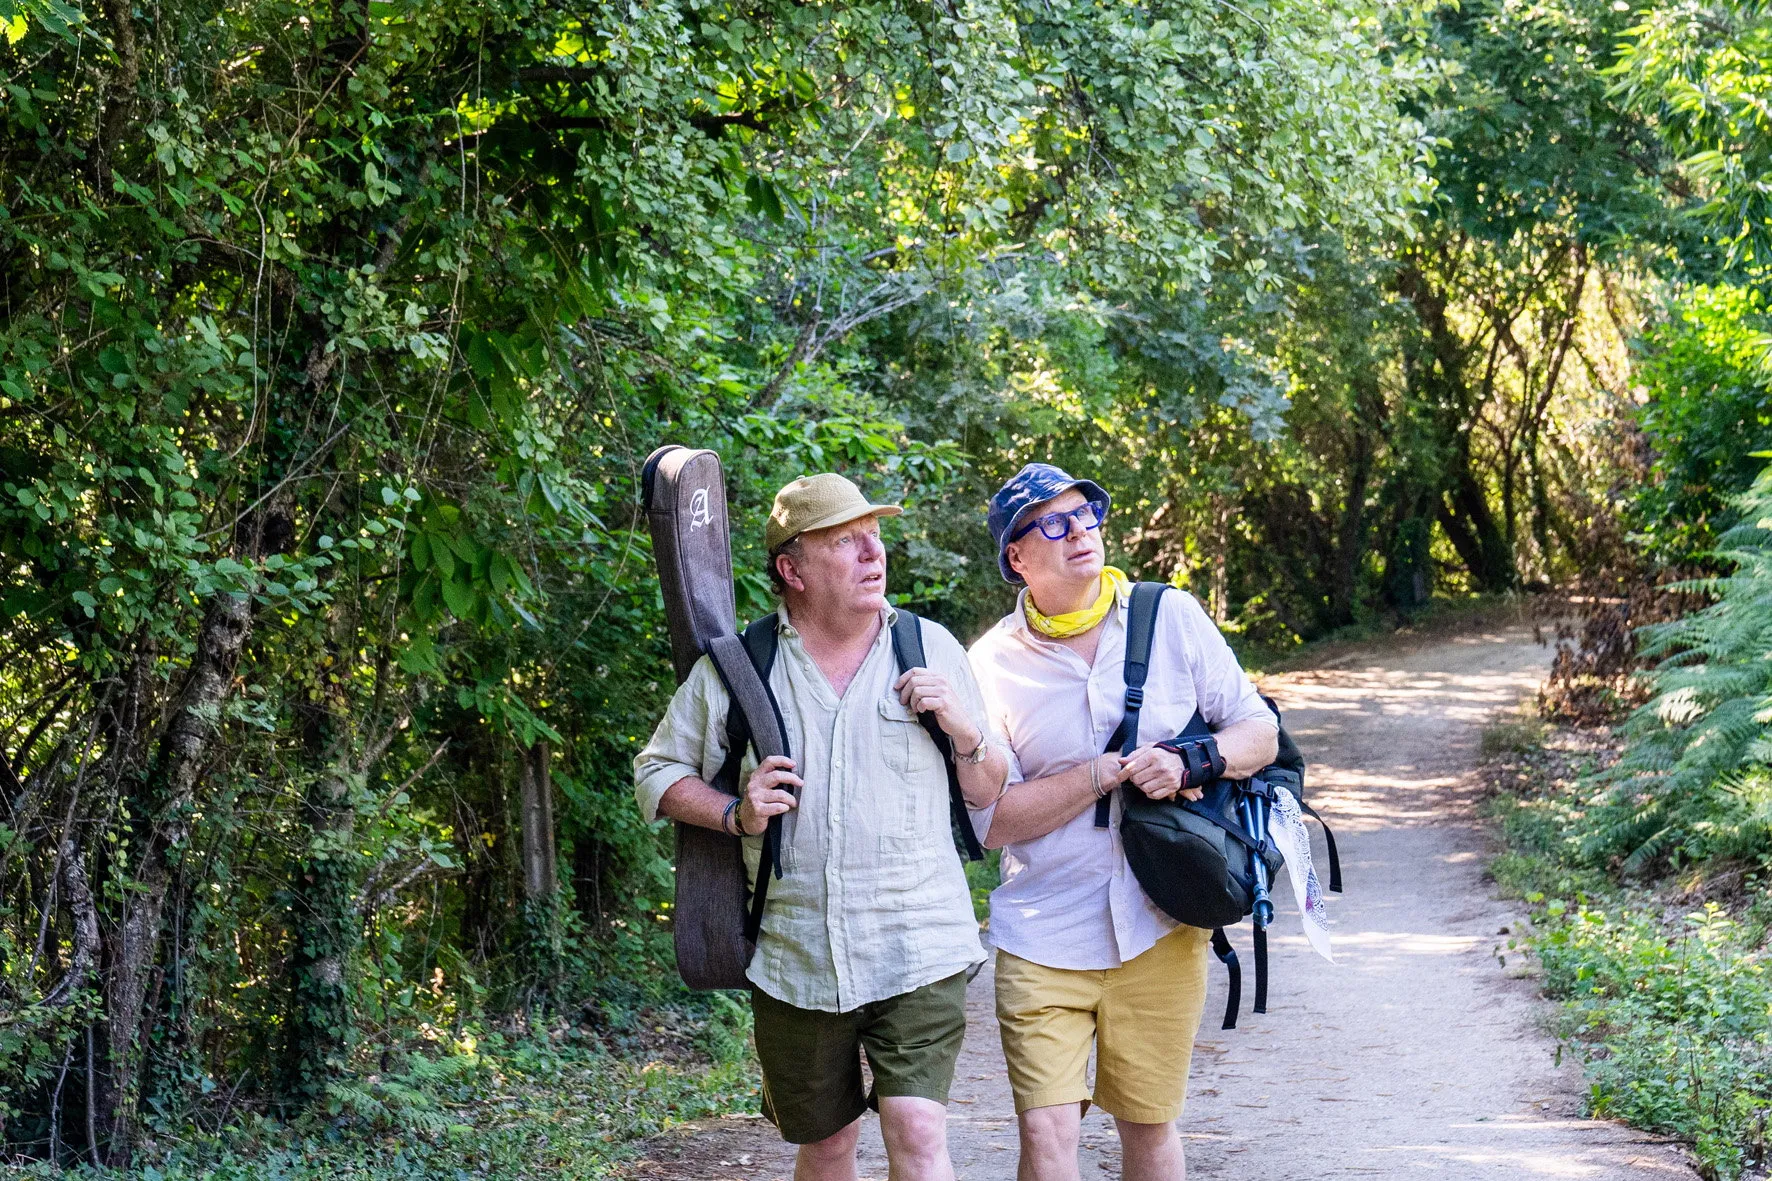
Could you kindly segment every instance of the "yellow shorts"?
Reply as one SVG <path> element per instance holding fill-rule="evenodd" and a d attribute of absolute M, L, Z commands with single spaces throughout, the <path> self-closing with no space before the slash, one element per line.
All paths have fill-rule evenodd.
<path fill-rule="evenodd" d="M 999 949 L 996 968 L 996 1001 L 1002 1041 L 1017 1114 L 1035 1108 L 1092 1100 L 1110 1114 L 1132 1123 L 1168 1123 L 1182 1114 L 1193 1045 L 1205 1003 L 1209 931 L 1181 926 L 1150 949 L 1117 969 L 1069 970 L 1038 965 Z M 1087 1063 L 1092 1042 L 1097 1057 L 1094 1093 L 1087 1084 Z"/>

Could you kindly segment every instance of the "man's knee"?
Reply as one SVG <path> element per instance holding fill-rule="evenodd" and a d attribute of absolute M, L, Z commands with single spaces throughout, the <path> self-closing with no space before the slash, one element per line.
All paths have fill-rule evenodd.
<path fill-rule="evenodd" d="M 1076 1153 L 1080 1139 L 1082 1105 L 1078 1103 L 1067 1103 L 1030 1109 L 1021 1113 L 1018 1122 L 1024 1147 L 1039 1150 L 1042 1155 L 1050 1153 Z"/>
<path fill-rule="evenodd" d="M 1137 1123 L 1116 1118 L 1116 1124 L 1122 1145 L 1125 1176 L 1131 1181 L 1181 1181 L 1185 1176 L 1185 1155 L 1175 1122 L 1155 1123 Z"/>
<path fill-rule="evenodd" d="M 946 1106 L 928 1098 L 904 1096 L 893 1096 L 880 1098 L 881 1132 L 888 1151 L 895 1159 L 933 1161 L 942 1158 L 946 1152 Z"/>
<path fill-rule="evenodd" d="M 1180 1138 L 1174 1121 L 1159 1123 L 1138 1123 L 1116 1118 L 1116 1126 L 1123 1143 L 1154 1147 Z"/>
<path fill-rule="evenodd" d="M 854 1157 L 859 1136 L 861 1122 L 858 1118 L 833 1135 L 820 1140 L 799 1145 L 799 1153 L 806 1159 L 820 1165 L 836 1164 Z"/>

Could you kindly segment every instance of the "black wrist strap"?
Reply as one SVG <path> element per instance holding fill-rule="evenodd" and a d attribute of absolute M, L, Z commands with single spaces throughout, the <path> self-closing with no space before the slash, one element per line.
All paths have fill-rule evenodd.
<path fill-rule="evenodd" d="M 1156 744 L 1176 754 L 1183 762 L 1183 789 L 1202 787 L 1223 775 L 1226 764 L 1214 737 L 1207 735 L 1194 737 L 1179 737 Z"/>

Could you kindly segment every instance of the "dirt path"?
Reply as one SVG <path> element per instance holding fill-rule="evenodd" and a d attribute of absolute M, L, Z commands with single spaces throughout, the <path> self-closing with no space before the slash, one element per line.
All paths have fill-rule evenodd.
<path fill-rule="evenodd" d="M 1511 976 L 1501 957 L 1511 914 L 1484 879 L 1485 840 L 1472 815 L 1479 736 L 1485 719 L 1534 689 L 1550 656 L 1526 628 L 1504 628 L 1341 654 L 1324 667 L 1272 678 L 1264 687 L 1277 698 L 1310 763 L 1310 797 L 1337 828 L 1350 893 L 1329 900 L 1339 963 L 1328 966 L 1306 947 L 1291 901 L 1282 902 L 1275 929 L 1269 1014 L 1244 1014 L 1239 1030 L 1221 1033 L 1223 972 L 1213 965 L 1214 990 L 1196 1049 L 1183 1128 L 1193 1177 L 1431 1177 L 1450 1179 L 1666 1179 L 1695 1177 L 1677 1151 L 1619 1125 L 1579 1119 L 1581 1078 L 1574 1065 L 1553 1066 L 1553 1045 L 1538 1029 L 1533 984 Z M 950 1144 L 961 1181 L 1009 1181 L 1015 1175 L 1015 1128 L 995 1030 L 988 969 L 971 985 L 971 1027 L 950 1106 Z M 635 1175 L 684 1181 L 790 1178 L 793 1160 L 766 1124 L 728 1119 L 656 1141 Z M 1095 1111 L 1084 1121 L 1084 1178 L 1119 1175 L 1111 1120 Z M 887 1176 L 876 1123 L 870 1116 L 863 1138 L 863 1177 Z"/>

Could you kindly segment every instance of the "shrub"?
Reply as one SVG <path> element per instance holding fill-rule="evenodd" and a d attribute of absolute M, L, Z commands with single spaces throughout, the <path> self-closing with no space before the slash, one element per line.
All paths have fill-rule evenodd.
<path fill-rule="evenodd" d="M 1727 1180 L 1768 1159 L 1768 1111 L 1772 1109 L 1772 974 L 1737 924 L 1715 902 L 1686 917 L 1671 938 L 1654 916 L 1626 907 L 1577 906 L 1572 912 L 1552 901 L 1538 946 L 1549 992 L 1566 1000 L 1558 1031 L 1588 1059 L 1592 1113 L 1691 1140 L 1708 1176 Z"/>

